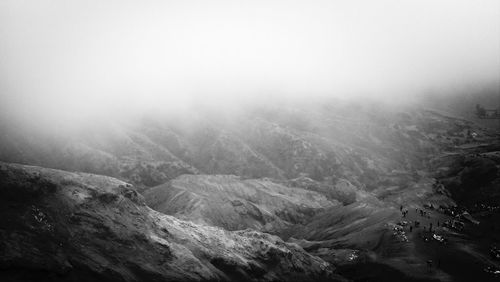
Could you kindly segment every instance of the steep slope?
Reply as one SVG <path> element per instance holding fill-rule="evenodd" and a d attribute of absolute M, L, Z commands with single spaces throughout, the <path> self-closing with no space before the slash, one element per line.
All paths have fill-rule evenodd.
<path fill-rule="evenodd" d="M 150 121 L 142 124 L 137 130 L 142 132 L 161 146 L 170 150 L 176 154 L 185 161 L 207 174 L 233 174 L 248 178 L 258 178 L 262 177 L 283 178 L 283 171 L 272 163 L 265 157 L 251 148 L 239 138 L 227 131 L 224 125 L 214 125 L 209 121 L 196 117 L 190 117 L 189 124 L 182 126 L 168 122 L 163 123 Z"/>
<path fill-rule="evenodd" d="M 198 173 L 197 169 L 178 158 L 165 148 L 154 143 L 146 136 L 122 124 L 103 120 L 98 126 L 88 128 L 66 129 L 58 131 L 44 131 L 40 129 L 33 129 L 28 126 L 17 126 L 13 124 L 0 124 L 0 130 L 5 133 L 0 136 L 0 161 L 13 162 L 36 165 L 60 169 L 101 174 L 119 178 L 143 186 L 154 186 L 165 182 L 181 174 Z"/>
<path fill-rule="evenodd" d="M 329 281 L 341 278 L 332 274 L 332 267 L 320 259 L 308 254 L 296 245 L 284 243 L 277 237 L 249 230 L 230 232 L 218 228 L 199 225 L 156 212 L 146 206 L 142 197 L 127 183 L 109 177 L 80 173 L 73 173 L 37 167 L 0 163 L 0 231 L 0 280 L 7 281 L 169 281 Z"/>
<path fill-rule="evenodd" d="M 387 229 L 388 224 L 397 222 L 399 218 L 399 213 L 395 208 L 384 206 L 384 204 L 373 199 L 345 206 L 334 207 L 327 210 L 311 219 L 308 223 L 302 226 L 297 225 L 289 230 L 289 236 L 298 239 L 303 239 L 316 242 L 315 246 L 307 246 L 311 249 L 323 248 L 338 249 L 348 248 L 355 249 L 371 249 L 375 247 Z"/>
<path fill-rule="evenodd" d="M 308 191 L 303 189 L 287 187 L 269 180 L 261 179 L 251 179 L 243 180 L 236 176 L 224 175 L 183 175 L 163 185 L 158 186 L 145 191 L 144 195 L 149 206 L 163 213 L 173 215 L 177 217 L 199 223 L 222 227 L 229 230 L 236 230 L 249 228 L 271 232 L 275 232 L 291 225 L 303 222 L 316 213 L 324 209 L 339 204 L 334 200 L 330 201 L 324 196 L 313 191 Z"/>
<path fill-rule="evenodd" d="M 103 174 L 121 179 L 142 187 L 152 187 L 166 182 L 182 174 L 232 174 L 251 179 L 267 177 L 282 181 L 305 177 L 326 185 L 336 185 L 339 180 L 348 182 L 360 190 L 368 191 L 386 187 L 401 186 L 410 181 L 418 181 L 420 171 L 428 169 L 430 160 L 440 152 L 453 150 L 457 146 L 489 139 L 491 134 L 468 121 L 450 117 L 440 112 L 426 110 L 417 106 L 394 107 L 375 103 L 353 103 L 334 101 L 325 101 L 321 103 L 301 103 L 250 105 L 244 110 L 235 110 L 230 113 L 214 113 L 205 108 L 199 108 L 180 116 L 151 116 L 137 119 L 109 120 L 99 120 L 96 126 L 76 126 L 69 129 L 48 131 L 41 127 L 13 122 L 0 122 L 0 160 L 61 169 Z"/>
<path fill-rule="evenodd" d="M 304 175 L 317 181 L 328 181 L 343 178 L 356 186 L 370 190 L 383 186 L 398 185 L 402 171 L 410 175 L 428 167 L 428 161 L 441 151 L 472 141 L 471 132 L 476 132 L 478 137 L 488 136 L 488 132 L 477 127 L 470 122 L 446 116 L 419 108 L 405 107 L 397 110 L 379 105 L 362 104 L 348 105 L 326 103 L 322 106 L 316 105 L 294 105 L 290 107 L 270 106 L 244 120 L 238 122 L 234 129 L 237 135 L 254 149 L 264 155 L 272 162 L 283 170 L 288 179 L 300 177 Z"/>

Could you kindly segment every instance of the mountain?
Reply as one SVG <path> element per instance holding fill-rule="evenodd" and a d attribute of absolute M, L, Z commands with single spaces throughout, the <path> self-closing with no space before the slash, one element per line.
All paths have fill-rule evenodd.
<path fill-rule="evenodd" d="M 14 122 L 0 122 L 0 160 L 39 166 L 35 167 L 3 164 L 4 172 L 0 178 L 9 187 L 22 187 L 17 195 L 6 197 L 3 210 L 6 218 L 14 218 L 2 230 L 6 244 L 5 269 L 11 269 L 8 275 L 19 275 L 24 263 L 44 275 L 67 272 L 58 269 L 68 264 L 86 277 L 118 272 L 121 280 L 137 280 L 144 276 L 175 280 L 289 280 L 296 271 L 303 271 L 298 280 L 328 279 L 316 266 L 329 262 L 326 272 L 332 271 L 355 281 L 466 281 L 473 276 L 485 282 L 492 279 L 482 270 L 488 265 L 498 265 L 488 255 L 488 250 L 498 242 L 497 206 L 500 201 L 498 187 L 500 176 L 498 134 L 473 121 L 435 107 L 330 101 L 322 103 L 269 103 L 221 113 L 203 109 L 176 117 L 151 114 L 139 119 L 103 120 L 96 125 L 78 126 L 51 131 L 44 127 L 30 127 Z M 34 237 L 37 224 L 27 219 L 39 210 L 63 229 L 53 237 L 47 237 L 51 249 L 40 249 L 43 243 Z M 161 251 L 148 232 L 164 241 L 178 255 L 169 265 L 152 262 L 159 260 Z M 78 245 L 66 242 L 61 251 L 67 257 L 57 257 L 58 242 L 68 234 L 88 234 L 74 240 Z M 269 244 L 280 250 L 275 262 L 254 245 Z M 464 220 L 464 230 L 443 226 L 444 221 Z M 88 215 L 92 222 L 77 218 L 78 224 L 70 221 L 72 210 Z M 41 196 L 30 190 L 46 184 L 56 189 Z M 447 239 L 449 244 L 438 244 L 429 229 L 432 222 L 436 234 Z M 302 263 L 281 257 L 291 249 Z M 428 269 L 427 260 L 443 262 L 439 268 Z M 451 211 L 469 212 L 468 220 L 456 217 Z M 24 171 L 36 171 L 43 175 L 41 182 Z M 68 196 L 60 191 L 76 191 L 76 196 Z M 195 265 L 194 272 L 187 270 L 188 265 Z M 402 210 L 408 210 L 407 218 L 402 216 Z M 67 170 L 57 172 L 48 168 Z M 426 211 L 425 217 L 418 210 Z"/>
<path fill-rule="evenodd" d="M 226 118 L 207 113 L 207 109 L 177 118 L 153 116 L 137 120 L 100 120 L 96 126 L 76 126 L 61 130 L 52 131 L 20 125 L 13 122 L 0 124 L 3 134 L 0 138 L 0 160 L 60 169 L 102 174 L 128 181 L 142 188 L 157 186 L 184 174 L 229 174 L 251 179 L 268 177 L 277 180 L 287 180 L 304 177 L 333 186 L 340 178 L 361 189 L 371 190 L 382 186 L 389 187 L 412 179 L 418 171 L 426 168 L 430 159 L 440 152 L 468 142 L 470 132 L 475 132 L 478 140 L 489 137 L 489 133 L 471 122 L 449 117 L 438 112 L 405 106 L 400 108 L 379 105 L 328 102 L 321 104 L 294 104 L 255 106 Z"/>
<path fill-rule="evenodd" d="M 270 232 L 274 232 L 292 225 L 304 222 L 311 216 L 325 209 L 340 204 L 336 201 L 330 201 L 324 196 L 316 192 L 281 185 L 265 179 L 249 179 L 243 180 L 239 177 L 227 175 L 183 175 L 165 184 L 146 190 L 144 194 L 147 204 L 152 208 L 160 212 L 198 223 L 222 227 L 228 230 L 238 230 L 250 228 Z"/>
<path fill-rule="evenodd" d="M 125 126 L 112 122 L 103 122 L 94 127 L 83 127 L 50 131 L 19 125 L 14 123 L 0 124 L 4 134 L 0 136 L 0 160 L 41 166 L 60 169 L 102 174 L 122 179 L 137 184 L 148 186 L 152 186 L 162 183 L 182 174 L 198 172 L 195 168 L 176 157 L 165 148 L 159 146 L 140 133 L 132 130 Z"/>
<path fill-rule="evenodd" d="M 0 276 L 2 281 L 66 281 L 70 280 L 87 281 L 245 281 L 329 281 L 342 279 L 333 273 L 334 268 L 322 260 L 305 252 L 298 246 L 284 242 L 278 237 L 252 230 L 230 232 L 219 228 L 200 225 L 156 212 L 147 207 L 142 196 L 129 184 L 114 178 L 90 174 L 68 172 L 31 166 L 0 163 L 0 214 L 3 219 L 0 224 Z"/>

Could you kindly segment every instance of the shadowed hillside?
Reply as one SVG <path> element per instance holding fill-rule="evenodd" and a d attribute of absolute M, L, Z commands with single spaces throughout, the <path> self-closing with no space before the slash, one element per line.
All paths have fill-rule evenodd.
<path fill-rule="evenodd" d="M 219 228 L 202 226 L 153 211 L 146 206 L 143 199 L 130 184 L 108 177 L 79 173 L 73 173 L 36 167 L 1 163 L 0 168 L 1 220 L 0 227 L 0 276 L 2 281 L 65 281 L 69 280 L 88 281 L 237 281 L 328 281 L 340 279 L 332 273 L 333 267 L 318 258 L 310 255 L 295 245 L 285 243 L 277 237 L 251 230 L 229 232 Z"/>

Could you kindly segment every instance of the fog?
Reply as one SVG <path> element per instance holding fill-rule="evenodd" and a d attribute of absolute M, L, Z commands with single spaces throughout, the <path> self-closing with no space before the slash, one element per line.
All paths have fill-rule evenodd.
<path fill-rule="evenodd" d="M 130 111 L 182 111 L 201 101 L 217 105 L 255 101 L 319 98 L 367 98 L 383 100 L 404 100 L 429 89 L 459 89 L 473 85 L 497 85 L 500 74 L 500 1 L 494 0 L 405 1 L 397 0 L 367 1 L 64 1 L 5 1 L 0 1 L 0 85 L 2 112 L 62 118 L 82 118 L 104 114 L 112 115 Z"/>

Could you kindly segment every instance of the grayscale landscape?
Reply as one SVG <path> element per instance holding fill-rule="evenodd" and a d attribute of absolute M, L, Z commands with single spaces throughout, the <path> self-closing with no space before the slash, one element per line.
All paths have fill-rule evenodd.
<path fill-rule="evenodd" d="M 229 1 L 9 1 L 0 2 L 0 281 L 460 281 L 500 281 L 500 3 L 496 1 L 278 1 L 233 2 Z"/>

